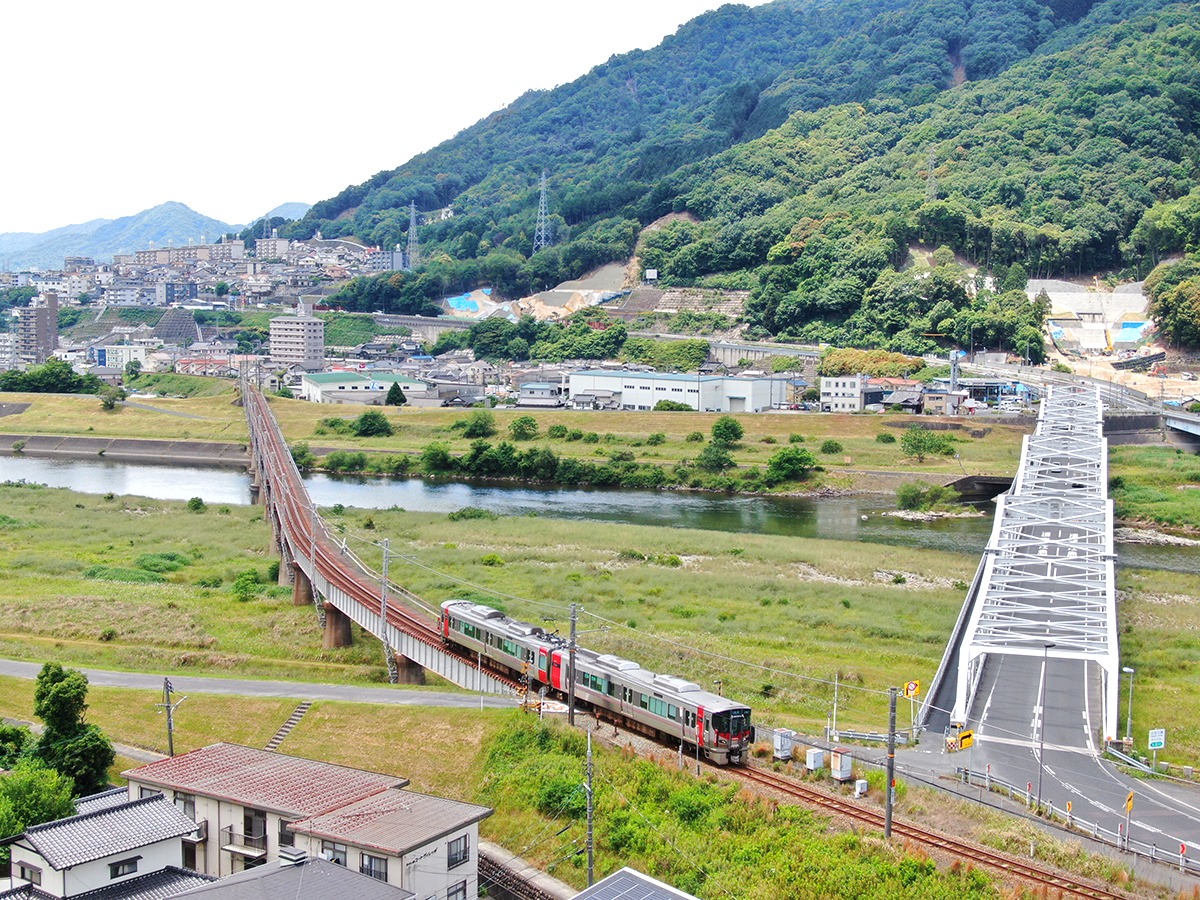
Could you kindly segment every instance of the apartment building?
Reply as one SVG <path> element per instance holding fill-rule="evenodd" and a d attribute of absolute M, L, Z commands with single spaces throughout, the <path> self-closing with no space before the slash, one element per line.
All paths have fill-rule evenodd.
<path fill-rule="evenodd" d="M 57 347 L 58 331 L 58 298 L 56 293 L 48 292 L 35 297 L 29 306 L 12 311 L 16 317 L 15 337 L 16 341 L 16 354 L 19 362 L 34 365 L 45 363 L 53 354 Z"/>
<path fill-rule="evenodd" d="M 324 322 L 311 314 L 311 305 L 302 300 L 295 315 L 274 317 L 270 321 L 270 356 L 273 362 L 281 366 L 294 366 L 309 371 L 319 371 L 324 367 L 325 345 Z"/>

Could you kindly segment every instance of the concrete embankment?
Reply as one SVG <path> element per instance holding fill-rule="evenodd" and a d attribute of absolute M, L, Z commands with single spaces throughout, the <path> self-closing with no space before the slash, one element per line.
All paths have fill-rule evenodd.
<path fill-rule="evenodd" d="M 212 442 L 90 437 L 67 435 L 0 434 L 0 456 L 10 456 L 16 453 L 31 457 L 69 458 L 75 459 L 98 458 L 115 461 L 128 462 L 214 466 L 246 469 L 250 461 L 248 445 Z"/>

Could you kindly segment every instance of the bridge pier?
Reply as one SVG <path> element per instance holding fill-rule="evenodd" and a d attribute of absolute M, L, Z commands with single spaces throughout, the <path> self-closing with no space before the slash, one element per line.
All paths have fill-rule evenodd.
<path fill-rule="evenodd" d="M 313 588 L 310 580 L 304 571 L 297 566 L 293 566 L 293 604 L 296 606 L 304 606 L 313 604 Z"/>
<path fill-rule="evenodd" d="M 325 614 L 325 623 L 323 635 L 323 649 L 335 649 L 350 646 L 352 642 L 352 620 L 332 603 L 326 602 L 324 606 Z"/>
<path fill-rule="evenodd" d="M 405 684 L 422 685 L 426 684 L 425 670 L 422 666 L 398 653 L 393 653 L 396 664 L 395 674 L 396 678 L 396 683 Z"/>

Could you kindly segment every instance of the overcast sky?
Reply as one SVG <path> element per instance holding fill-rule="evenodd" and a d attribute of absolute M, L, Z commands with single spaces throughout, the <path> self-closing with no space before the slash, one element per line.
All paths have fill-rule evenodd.
<path fill-rule="evenodd" d="M 211 0 L 201 4 L 135 0 L 65 0 L 52 3 L 4 3 L 0 18 L 5 47 L 0 53 L 5 139 L 0 174 L 0 232 L 41 231 L 98 218 L 119 218 L 172 199 L 230 224 L 245 224 L 285 201 L 317 202 L 430 148 L 532 89 L 546 89 L 570 82 L 615 54 L 654 46 L 688 20 L 721 4 L 716 0 L 603 0 L 587 5 L 556 0 L 442 0 L 340 3 Z"/>

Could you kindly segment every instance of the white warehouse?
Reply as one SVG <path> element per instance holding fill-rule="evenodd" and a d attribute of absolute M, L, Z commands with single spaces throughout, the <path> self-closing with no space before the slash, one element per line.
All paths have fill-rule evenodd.
<path fill-rule="evenodd" d="M 570 373 L 569 389 L 571 406 L 576 409 L 652 410 L 659 401 L 666 400 L 686 404 L 696 410 L 710 412 L 757 412 L 768 409 L 785 407 L 796 403 L 797 384 L 793 379 L 782 377 L 739 377 L 681 373 L 629 372 L 594 370 L 582 370 Z"/>

